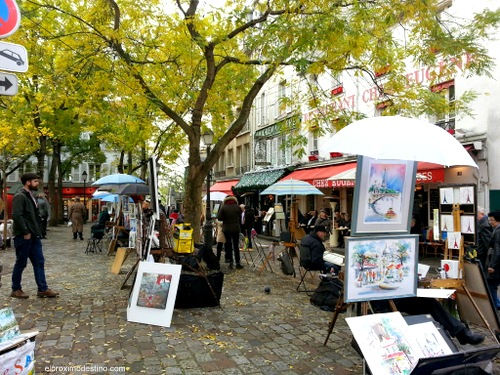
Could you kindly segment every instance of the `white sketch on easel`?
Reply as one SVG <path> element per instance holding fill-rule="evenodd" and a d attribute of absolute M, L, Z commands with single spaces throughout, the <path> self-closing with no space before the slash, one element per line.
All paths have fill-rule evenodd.
<path fill-rule="evenodd" d="M 448 232 L 453 231 L 454 227 L 453 220 L 453 216 L 451 215 L 441 215 L 441 223 L 440 230 L 443 232 Z"/>
<path fill-rule="evenodd" d="M 447 237 L 447 245 L 448 249 L 460 249 L 461 239 L 461 232 L 448 232 Z"/>
<path fill-rule="evenodd" d="M 465 234 L 474 234 L 475 232 L 475 217 L 470 215 L 469 216 L 465 215 L 460 217 L 461 221 L 461 232 Z"/>
<path fill-rule="evenodd" d="M 459 204 L 474 204 L 474 190 L 472 186 L 469 186 L 465 187 L 460 187 L 459 192 L 460 200 Z"/>
<path fill-rule="evenodd" d="M 454 202 L 454 197 L 453 188 L 441 188 L 439 189 L 440 195 L 440 203 L 443 204 L 453 204 Z"/>

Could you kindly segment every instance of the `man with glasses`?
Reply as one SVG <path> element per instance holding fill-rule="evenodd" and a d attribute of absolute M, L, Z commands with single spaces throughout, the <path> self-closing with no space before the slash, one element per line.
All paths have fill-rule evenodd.
<path fill-rule="evenodd" d="M 500 302 L 498 298 L 497 290 L 500 283 L 500 211 L 494 211 L 487 214 L 491 225 L 493 227 L 493 231 L 489 247 L 486 270 L 488 287 L 494 302 L 497 308 L 500 308 Z"/>

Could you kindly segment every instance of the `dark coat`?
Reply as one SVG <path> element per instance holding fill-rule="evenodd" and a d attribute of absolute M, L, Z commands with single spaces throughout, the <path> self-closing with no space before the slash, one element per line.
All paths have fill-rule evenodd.
<path fill-rule="evenodd" d="M 486 215 L 479 220 L 478 225 L 477 251 L 477 258 L 482 262 L 483 266 L 485 266 L 486 259 L 492 236 L 493 229 Z"/>
<path fill-rule="evenodd" d="M 240 225 L 242 211 L 238 203 L 237 199 L 233 196 L 229 196 L 224 199 L 224 203 L 218 212 L 217 219 L 223 222 L 222 226 L 223 232 L 241 232 Z"/>
<path fill-rule="evenodd" d="M 37 208 L 29 192 L 23 188 L 14 196 L 13 203 L 13 236 L 30 234 L 41 237 L 42 233 L 42 225 L 40 216 Z"/>
<path fill-rule="evenodd" d="M 244 216 L 245 219 L 243 227 L 246 229 L 252 229 L 255 225 L 255 213 L 253 209 L 249 207 L 245 209 Z"/>
<path fill-rule="evenodd" d="M 494 272 L 490 274 L 488 272 L 488 278 L 493 279 L 500 279 L 500 225 L 497 225 L 493 231 L 491 240 L 490 245 L 492 251 L 490 252 L 492 253 L 487 265 L 487 268 L 493 268 Z"/>
<path fill-rule="evenodd" d="M 311 253 L 311 269 L 318 270 L 324 270 L 324 265 L 323 254 L 326 250 L 324 245 L 322 241 L 314 231 L 305 236 L 301 240 L 301 245 L 310 249 Z"/>

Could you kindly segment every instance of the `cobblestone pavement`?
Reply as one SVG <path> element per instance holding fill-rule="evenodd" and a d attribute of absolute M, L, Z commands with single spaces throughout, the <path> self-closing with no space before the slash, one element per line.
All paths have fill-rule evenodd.
<path fill-rule="evenodd" d="M 282 274 L 277 264 L 273 264 L 274 272 L 265 271 L 260 273 L 246 265 L 244 270 L 230 270 L 224 265 L 225 278 L 221 307 L 174 310 L 171 328 L 126 322 L 126 309 L 129 290 L 119 290 L 135 259 L 130 258 L 125 262 L 119 275 L 111 274 L 110 269 L 113 258 L 103 253 L 84 254 L 87 241 L 73 241 L 69 227 L 51 227 L 47 239 L 43 240 L 47 278 L 50 288 L 61 293 L 60 299 L 37 299 L 32 269 L 29 264 L 23 275 L 23 290 L 31 297 L 26 300 L 9 298 L 11 272 L 15 256 L 13 248 L 1 251 L 0 256 L 4 267 L 2 275 L 3 291 L 0 295 L 0 306 L 13 308 L 22 331 L 39 330 L 36 345 L 36 373 L 41 374 L 294 374 L 362 374 L 362 361 L 350 345 L 351 335 L 343 316 L 338 320 L 327 346 L 323 346 L 332 313 L 323 311 L 310 304 L 307 295 L 296 291 L 298 279 Z M 90 234 L 90 225 L 86 225 L 84 235 Z M 271 294 L 264 293 L 265 286 L 270 286 Z"/>

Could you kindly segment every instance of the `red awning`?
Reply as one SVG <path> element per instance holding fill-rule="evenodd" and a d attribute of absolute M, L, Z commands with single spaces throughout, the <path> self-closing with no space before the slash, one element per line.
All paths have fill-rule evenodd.
<path fill-rule="evenodd" d="M 231 188 L 236 185 L 239 181 L 240 180 L 230 180 L 226 181 L 223 181 L 217 182 L 213 185 L 210 187 L 210 191 L 213 192 L 218 191 L 223 192 L 227 194 L 233 194 L 233 192 Z"/>
<path fill-rule="evenodd" d="M 345 187 L 352 187 L 355 185 L 355 181 L 345 180 L 332 181 L 327 179 L 329 178 L 356 167 L 356 163 L 347 163 L 345 164 L 339 164 L 321 167 L 296 170 L 282 179 L 283 180 L 293 179 L 305 181 L 310 183 L 314 186 L 318 188 Z"/>
<path fill-rule="evenodd" d="M 433 183 L 444 182 L 445 173 L 442 165 L 432 163 L 424 162 L 418 162 L 417 172 L 416 177 L 416 184 L 429 183 Z"/>
<path fill-rule="evenodd" d="M 339 164 L 314 168 L 300 169 L 293 172 L 282 179 L 283 180 L 293 179 L 305 181 L 310 183 L 317 188 L 330 188 L 351 187 L 355 187 L 355 180 L 348 179 L 330 180 L 327 179 L 338 175 L 351 169 L 356 168 L 356 162 L 353 163 Z M 442 165 L 425 162 L 419 162 L 417 169 L 416 184 L 444 182 L 444 169 Z"/>

